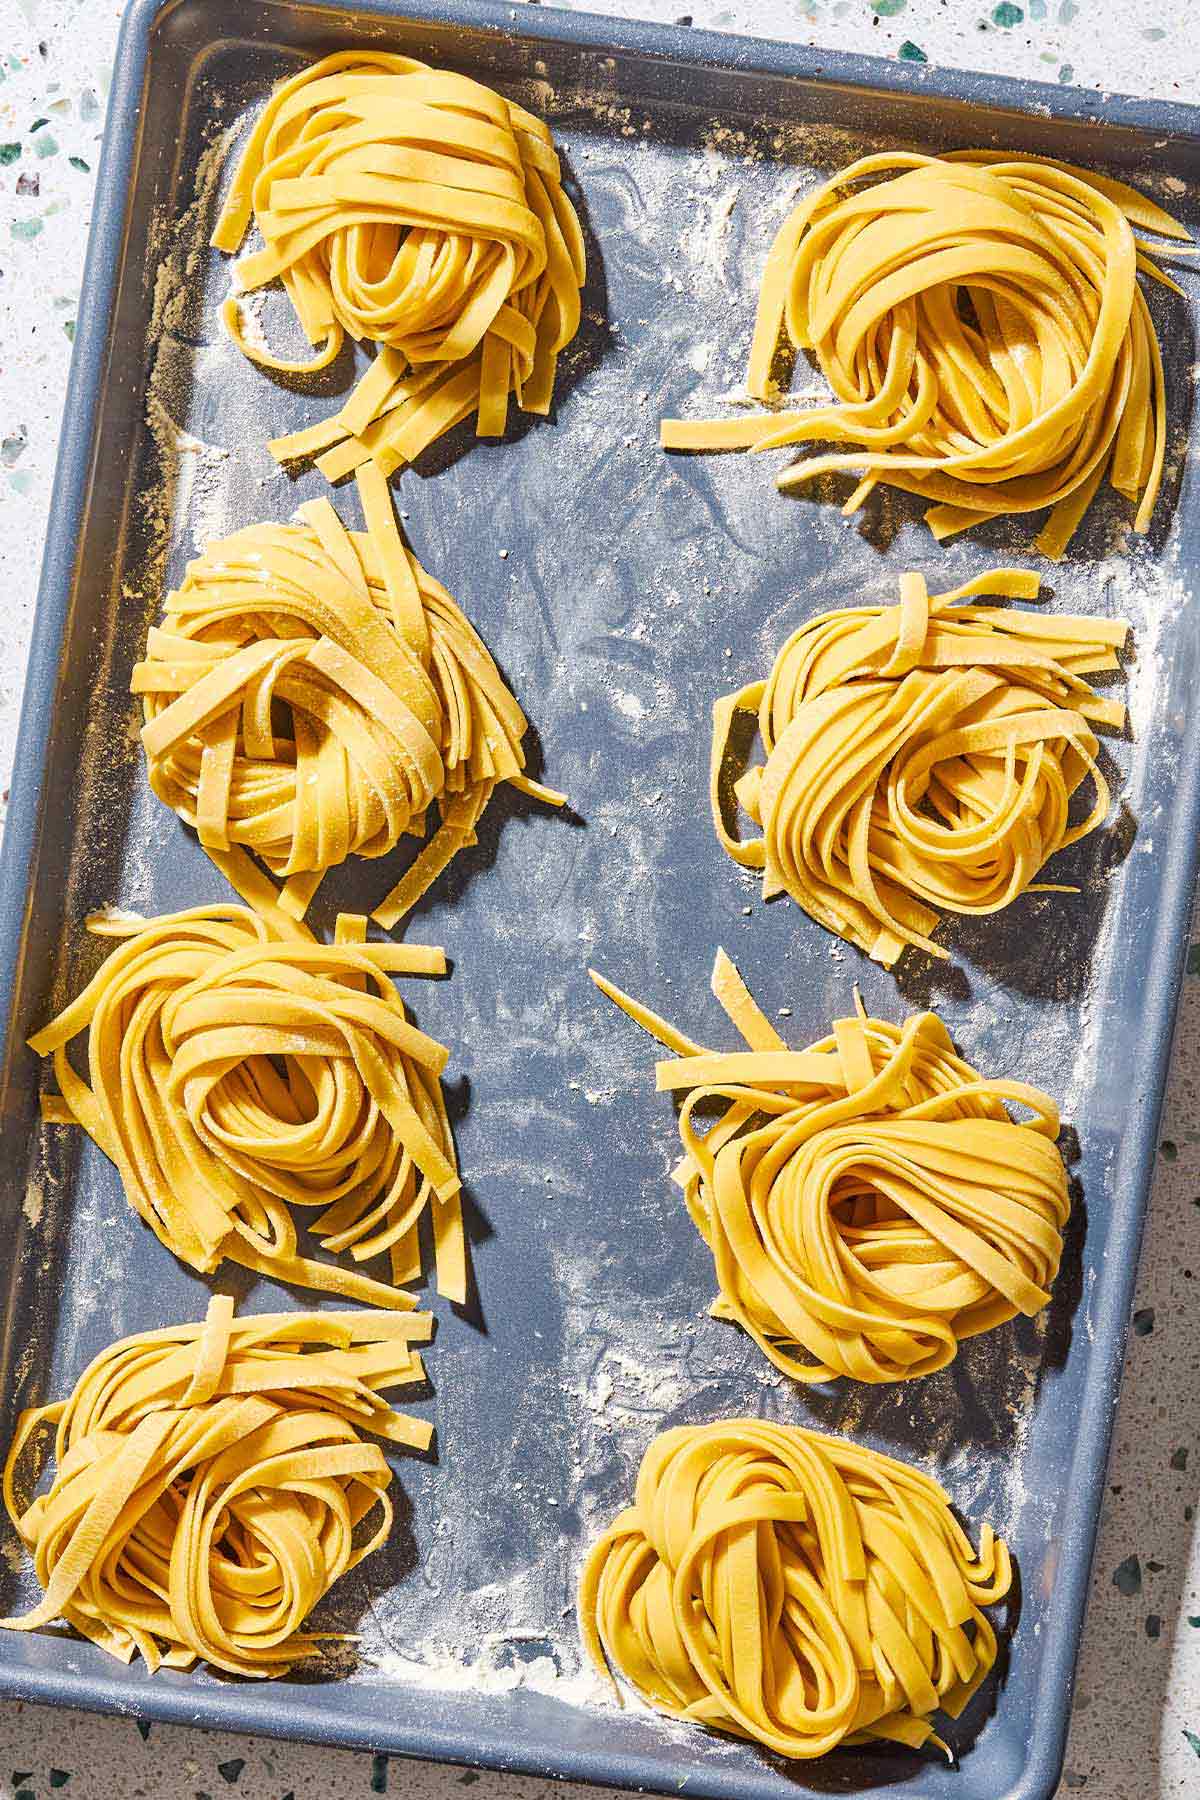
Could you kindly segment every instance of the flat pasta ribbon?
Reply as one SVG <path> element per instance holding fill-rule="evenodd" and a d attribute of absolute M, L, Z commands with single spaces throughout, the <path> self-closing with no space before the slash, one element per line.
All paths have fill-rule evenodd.
<path fill-rule="evenodd" d="M 285 933 L 246 907 L 230 904 L 195 908 L 151 919 L 98 915 L 87 923 L 98 934 L 124 939 L 77 998 L 28 1042 L 36 1054 L 52 1057 L 60 1095 L 43 1097 L 43 1116 L 52 1123 L 80 1124 L 117 1167 L 129 1202 L 165 1246 L 195 1270 L 210 1272 L 226 1259 L 275 1278 L 381 1307 L 409 1309 L 417 1303 L 399 1286 L 422 1272 L 418 1222 L 427 1211 L 432 1221 L 439 1292 L 458 1303 L 466 1299 L 467 1269 L 459 1174 L 440 1081 L 449 1051 L 411 1024 L 390 975 L 444 975 L 447 963 L 441 949 L 366 941 L 366 918 L 341 914 L 334 944 L 318 944 L 302 926 Z M 392 1283 L 300 1254 L 291 1207 L 320 1209 L 311 1229 L 330 1252 L 347 1250 L 356 1264 L 388 1251 Z M 86 1030 L 89 1080 L 74 1072 L 66 1046 Z"/>
<path fill-rule="evenodd" d="M 926 521 L 939 541 L 991 516 L 1051 509 L 1036 546 L 1051 559 L 1061 557 L 1103 477 L 1135 506 L 1135 530 L 1147 531 L 1161 483 L 1166 440 L 1164 372 L 1158 340 L 1137 272 L 1181 294 L 1153 257 L 1189 253 L 1189 233 L 1154 203 L 1126 185 L 1053 160 L 968 149 L 942 157 L 887 152 L 859 159 L 801 203 L 781 226 L 765 265 L 746 383 L 752 397 L 773 399 L 772 368 L 782 329 L 795 349 L 811 350 L 834 395 L 833 404 L 712 421 L 663 420 L 662 445 L 677 450 L 768 449 L 814 439 L 858 446 L 796 462 L 776 478 L 785 491 L 836 470 L 862 477 L 843 510 L 853 513 L 881 481 L 930 500 Z"/>
<path fill-rule="evenodd" d="M 1003 1598 L 1012 1583 L 1007 1545 L 984 1525 L 977 1555 L 938 1482 L 902 1461 L 826 1434 L 751 1418 L 669 1429 L 650 1442 L 640 1465 L 634 1499 L 592 1548 L 582 1571 L 577 1605 L 586 1650 L 602 1675 L 616 1669 L 652 1707 L 671 1716 L 748 1739 L 787 1758 L 811 1760 L 839 1746 L 879 1739 L 946 1750 L 930 1719 L 936 1710 L 957 1718 L 996 1662 L 997 1639 L 983 1608 Z"/>
<path fill-rule="evenodd" d="M 203 1322 L 140 1333 L 112 1345 L 93 1360 L 66 1400 L 21 1413 L 4 1471 L 4 1504 L 34 1564 L 44 1599 L 25 1616 L 0 1619 L 0 1628 L 31 1632 L 59 1618 L 125 1664 L 140 1653 L 152 1673 L 161 1667 L 188 1669 L 200 1660 L 233 1675 L 275 1678 L 345 1633 L 304 1631 L 304 1620 L 335 1582 L 385 1541 L 391 1526 L 390 1469 L 379 1447 L 362 1439 L 363 1430 L 416 1450 L 429 1447 L 429 1424 L 392 1410 L 381 1391 L 424 1379 L 418 1344 L 431 1336 L 430 1314 L 367 1313 L 273 1314 L 234 1320 L 232 1299 L 215 1296 Z M 54 1473 L 48 1491 L 24 1506 L 15 1494 L 20 1462 L 39 1431 L 54 1426 Z"/>
<path fill-rule="evenodd" d="M 431 442 L 474 413 L 479 437 L 505 433 L 510 395 L 529 414 L 549 413 L 558 356 L 578 331 L 585 266 L 584 238 L 545 122 L 480 83 L 400 55 L 357 49 L 325 57 L 276 88 L 246 145 L 211 242 L 222 251 L 237 252 L 253 217 L 265 246 L 236 264 L 235 279 L 244 292 L 280 279 L 315 355 L 308 363 L 280 359 L 247 335 L 236 292 L 224 303 L 223 324 L 244 354 L 265 367 L 287 371 L 319 370 L 333 361 L 346 337 L 380 345 L 379 354 L 337 416 L 270 445 L 279 461 L 319 454 L 318 467 L 332 481 L 371 459 L 385 476 L 417 457 Z"/>
<path fill-rule="evenodd" d="M 389 928 L 408 912 L 463 846 L 474 843 L 476 825 L 500 781 L 557 807 L 565 797 L 527 778 L 521 741 L 528 724 L 482 641 L 446 590 L 429 575 L 400 539 L 385 480 L 368 464 L 358 477 L 367 530 L 347 531 L 327 499 L 305 504 L 300 525 L 256 524 L 208 545 L 167 599 L 162 623 L 149 631 L 145 658 L 134 667 L 131 688 L 144 707 L 143 742 L 151 787 L 198 835 L 211 860 L 240 895 L 267 917 L 301 919 L 325 873 L 351 855 L 386 856 L 405 835 L 424 837 L 427 811 L 437 802 L 440 827 L 372 916 Z M 278 892 L 257 863 L 283 884 Z"/>
<path fill-rule="evenodd" d="M 1035 880 L 1049 858 L 1102 825 L 1111 800 L 1093 727 L 1124 728 L 1125 707 L 1096 693 L 1082 676 L 1117 669 L 1129 622 L 1084 615 L 1042 615 L 957 603 L 983 593 L 1036 599 L 1039 578 L 1023 570 L 995 570 L 945 594 L 930 596 L 920 574 L 901 576 L 899 605 L 835 609 L 801 626 L 781 647 L 769 677 L 719 699 L 714 707 L 710 792 L 714 827 L 727 854 L 744 867 L 762 870 L 764 899 L 785 891 L 821 924 L 889 968 L 908 945 L 944 959 L 949 953 L 931 940 L 941 911 L 981 915 L 1001 910 L 1026 891 L 1074 891 Z M 766 761 L 744 771 L 732 790 L 763 836 L 745 841 L 727 826 L 725 780 L 731 735 L 741 712 L 756 716 Z M 1090 779 L 1096 797 L 1084 818 L 1070 822 L 1071 797 Z"/>
<path fill-rule="evenodd" d="M 792 1051 L 756 1005 L 729 958 L 720 950 L 712 976 L 713 991 L 749 1047 L 744 1052 L 711 1052 L 694 1043 L 592 971 L 592 978 L 610 999 L 677 1054 L 657 1067 L 657 1088 L 681 1095 L 680 1130 L 685 1153 L 674 1174 L 695 1224 L 712 1253 L 719 1294 L 710 1313 L 740 1323 L 776 1367 L 805 1384 L 840 1376 L 875 1384 L 921 1377 L 952 1362 L 961 1342 L 1017 1315 L 1032 1316 L 1049 1303 L 1071 1204 L 1058 1147 L 1059 1113 L 1049 1096 L 1024 1082 L 986 1078 L 957 1056 L 945 1025 L 932 1011 L 913 1015 L 900 1027 L 859 1013 L 834 1023 L 832 1035 L 800 1052 Z M 1031 1119 L 1014 1122 L 1009 1106 L 1027 1108 Z"/>

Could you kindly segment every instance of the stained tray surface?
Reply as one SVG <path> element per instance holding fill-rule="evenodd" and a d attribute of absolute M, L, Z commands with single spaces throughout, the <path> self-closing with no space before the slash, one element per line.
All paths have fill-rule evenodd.
<path fill-rule="evenodd" d="M 368 40 L 489 79 L 551 120 L 590 239 L 585 325 L 561 369 L 553 421 L 518 419 L 502 445 L 457 431 L 396 485 L 410 543 L 478 624 L 536 725 L 545 777 L 571 793 L 572 818 L 496 798 L 480 834 L 410 923 L 411 938 L 447 945 L 454 979 L 407 989 L 420 1022 L 453 1046 L 449 1077 L 481 1300 L 461 1314 L 441 1304 L 430 1364 L 437 1458 L 397 1462 L 401 1520 L 389 1546 L 332 1595 L 326 1618 L 362 1635 L 356 1664 L 265 1687 L 121 1668 L 69 1634 L 0 1635 L 0 1689 L 19 1695 L 710 1796 L 910 1790 L 968 1800 L 1050 1794 L 1061 1748 L 1194 869 L 1200 621 L 1189 601 L 1197 506 L 1188 442 L 1194 349 L 1190 308 L 1157 294 L 1171 396 L 1169 477 L 1150 540 L 1130 539 L 1125 503 L 1102 499 L 1063 565 L 1045 568 L 1050 607 L 1129 614 L 1136 630 L 1126 673 L 1133 737 L 1105 749 L 1120 804 L 1111 825 L 1055 865 L 1079 895 L 1026 898 L 999 918 L 944 930 L 949 966 L 906 957 L 895 980 L 825 935 L 788 902 L 767 907 L 714 842 L 705 793 L 708 713 L 715 695 L 766 670 L 783 635 L 825 605 L 893 597 L 899 570 L 916 566 L 942 587 L 999 563 L 1035 564 L 1026 525 L 992 527 L 937 551 L 907 498 L 882 494 L 845 522 L 828 487 L 794 500 L 776 494 L 770 457 L 668 458 L 655 447 L 658 416 L 726 405 L 741 382 L 761 259 L 794 197 L 865 148 L 998 143 L 1106 167 L 1139 183 L 1200 229 L 1200 156 L 1189 113 L 1121 104 L 1089 123 L 1082 97 L 559 13 L 444 4 L 403 20 L 383 9 L 185 0 L 130 17 L 81 332 L 6 850 L 4 958 L 12 1019 L 4 1067 L 2 1200 L 11 1241 L 0 1378 L 6 1438 L 17 1408 L 65 1391 L 88 1358 L 112 1337 L 203 1312 L 207 1284 L 173 1261 L 125 1206 L 115 1172 L 88 1142 L 36 1126 L 37 1068 L 22 1039 L 98 962 L 79 921 L 104 904 L 150 912 L 227 896 L 193 839 L 146 792 L 127 682 L 161 593 L 203 541 L 327 490 L 315 472 L 279 473 L 264 440 L 331 411 L 353 377 L 347 357 L 324 385 L 276 382 L 239 358 L 216 323 L 227 268 L 205 245 L 233 142 L 272 82 L 311 55 Z M 903 1388 L 793 1390 L 737 1331 L 706 1319 L 712 1265 L 666 1176 L 677 1139 L 670 1104 L 653 1093 L 654 1046 L 593 992 L 589 961 L 709 1042 L 731 1041 L 706 982 L 719 943 L 796 1046 L 852 1005 L 852 984 L 885 1017 L 936 1004 L 976 1066 L 1045 1084 L 1072 1123 L 1076 1210 L 1050 1310 L 969 1343 L 951 1370 Z M 662 1425 L 745 1413 L 845 1430 L 937 1471 L 969 1521 L 990 1520 L 1011 1539 L 1021 1577 L 1000 1678 L 949 1734 L 963 1753 L 957 1770 L 880 1748 L 787 1769 L 751 1749 L 612 1706 L 581 1661 L 572 1606 L 581 1549 L 628 1496 L 641 1450 Z M 317 916 L 381 897 L 394 867 L 358 862 L 329 880 Z M 298 1296 L 224 1272 L 251 1309 L 296 1305 Z M 277 341 L 295 341 L 285 306 L 269 299 L 261 323 Z M 32 1594 L 16 1553 L 5 1580 L 7 1612 Z M 357 523 L 352 488 L 336 504 Z"/>

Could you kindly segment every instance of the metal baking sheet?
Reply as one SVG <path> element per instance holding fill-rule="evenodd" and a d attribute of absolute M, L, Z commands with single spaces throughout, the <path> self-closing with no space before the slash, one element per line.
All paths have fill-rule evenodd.
<path fill-rule="evenodd" d="M 1079 894 L 1025 899 L 998 918 L 947 927 L 948 966 L 907 956 L 894 979 L 830 939 L 788 902 L 767 908 L 714 842 L 704 789 L 712 698 L 766 668 L 782 635 L 820 606 L 893 595 L 900 569 L 920 567 L 947 585 L 997 562 L 1033 562 L 1026 527 L 994 526 L 937 551 L 908 499 L 882 493 L 852 522 L 829 503 L 836 490 L 782 499 L 765 458 L 666 458 L 655 446 L 661 412 L 712 409 L 740 383 L 762 255 L 794 197 L 863 148 L 1000 143 L 1121 173 L 1200 226 L 1200 116 L 1188 110 L 553 11 L 451 0 L 410 7 L 273 0 L 138 0 L 124 24 L 95 215 L 5 843 L 0 912 L 3 1017 L 1 1200 L 9 1243 L 0 1375 L 5 1440 L 17 1408 L 65 1392 L 89 1356 L 113 1336 L 202 1313 L 207 1291 L 132 1216 L 113 1170 L 88 1142 L 36 1124 L 37 1067 L 23 1039 L 98 960 L 79 923 L 102 904 L 151 911 L 219 897 L 222 886 L 193 840 L 145 790 L 127 684 L 162 589 L 206 535 L 288 512 L 324 485 L 275 470 L 263 441 L 331 409 L 353 377 L 348 358 L 319 387 L 271 380 L 223 344 L 215 310 L 228 276 L 205 244 L 229 143 L 274 80 L 307 58 L 351 43 L 384 45 L 482 76 L 550 117 L 590 236 L 585 326 L 562 368 L 552 421 L 516 420 L 504 444 L 476 443 L 464 427 L 397 483 L 411 544 L 480 626 L 535 723 L 546 777 L 571 792 L 574 819 L 497 798 L 480 835 L 409 924 L 412 936 L 448 946 L 454 979 L 412 990 L 420 1022 L 449 1041 L 457 1139 L 469 1186 L 479 1305 L 460 1315 L 440 1304 L 431 1370 L 437 1458 L 397 1462 L 401 1520 L 390 1545 L 337 1588 L 323 1616 L 361 1634 L 357 1659 L 267 1686 L 121 1667 L 66 1633 L 0 1634 L 0 1691 L 16 1697 L 731 1800 L 847 1790 L 978 1800 L 1048 1797 L 1059 1769 L 1200 836 L 1200 616 L 1190 597 L 1200 507 L 1189 446 L 1193 309 L 1155 295 L 1170 372 L 1170 473 L 1149 540 L 1131 540 L 1125 503 L 1102 499 L 1063 565 L 1046 569 L 1049 606 L 1129 613 L 1136 631 L 1124 678 L 1135 729 L 1106 749 L 1118 804 L 1112 823 L 1055 865 Z M 653 1047 L 590 988 L 590 961 L 704 1038 L 729 1041 L 706 978 L 721 943 L 797 1046 L 824 1032 L 859 983 L 870 1008 L 892 1017 L 935 1003 L 977 1066 L 1042 1081 L 1071 1120 L 1075 1211 L 1051 1309 L 971 1342 L 945 1373 L 898 1388 L 793 1390 L 737 1331 L 706 1319 L 712 1266 L 666 1178 L 676 1136 L 669 1103 L 652 1092 Z M 939 1472 L 969 1520 L 991 1519 L 1011 1540 L 1020 1573 L 999 1675 L 951 1735 L 957 1768 L 881 1747 L 788 1768 L 750 1747 L 609 1705 L 582 1665 L 572 1611 L 582 1548 L 629 1493 L 640 1452 L 660 1426 L 746 1412 L 845 1430 Z M 371 906 L 390 871 L 356 862 L 330 881 L 322 902 Z M 30 1580 L 10 1539 L 3 1609 L 29 1602 Z M 234 1273 L 249 1309 L 307 1302 Z M 264 326 L 284 339 L 287 311 L 268 302 Z"/>

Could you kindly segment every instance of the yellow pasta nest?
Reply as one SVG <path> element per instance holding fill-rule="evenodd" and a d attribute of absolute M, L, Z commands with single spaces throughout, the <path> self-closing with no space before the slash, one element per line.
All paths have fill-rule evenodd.
<path fill-rule="evenodd" d="M 859 447 L 798 461 L 777 478 L 785 490 L 832 471 L 853 471 L 862 478 L 843 510 L 854 512 L 879 481 L 932 501 L 925 519 L 939 540 L 992 516 L 1052 509 L 1036 543 L 1048 557 L 1060 557 L 1102 479 L 1136 505 L 1135 529 L 1147 530 L 1162 478 L 1167 431 L 1160 345 L 1136 272 L 1182 292 L 1150 257 L 1173 249 L 1143 241 L 1140 231 L 1190 243 L 1189 234 L 1163 210 L 1126 185 L 1050 160 L 965 150 L 943 158 L 889 153 L 859 159 L 799 205 L 782 225 L 766 261 L 747 379 L 751 396 L 773 399 L 771 372 L 782 328 L 793 348 L 811 351 L 835 396 L 833 405 L 706 422 L 664 419 L 661 442 L 670 449 L 767 449 L 814 439 Z"/>
<path fill-rule="evenodd" d="M 222 308 L 225 325 L 244 354 L 269 369 L 318 370 L 334 360 L 346 336 L 379 344 L 381 352 L 337 417 L 271 446 L 280 460 L 325 451 L 318 464 L 331 481 L 370 457 L 385 475 L 414 459 L 439 436 L 474 413 L 478 436 L 503 435 L 510 396 L 528 413 L 549 413 L 558 355 L 578 331 L 586 253 L 577 215 L 562 186 L 559 161 L 545 122 L 467 77 L 394 54 L 358 50 L 327 56 L 277 88 L 248 140 L 211 242 L 220 250 L 236 252 L 253 217 L 266 246 L 235 265 L 243 291 L 281 280 L 309 343 L 321 346 L 309 363 L 280 359 L 246 334 L 236 294 Z"/>
<path fill-rule="evenodd" d="M 229 903 L 150 918 L 97 915 L 88 924 L 98 934 L 125 939 L 79 996 L 29 1043 L 38 1055 L 51 1055 L 61 1097 L 45 1096 L 42 1113 L 52 1123 L 80 1124 L 118 1168 L 129 1203 L 169 1249 L 197 1271 L 211 1272 L 225 1258 L 278 1279 L 382 1307 L 411 1308 L 416 1302 L 401 1288 L 299 1253 L 291 1207 L 321 1209 L 311 1228 L 329 1252 L 348 1250 L 355 1263 L 389 1251 L 393 1283 L 415 1280 L 421 1269 L 417 1222 L 428 1208 L 433 1222 L 439 1292 L 460 1303 L 466 1296 L 466 1264 L 459 1175 L 439 1079 L 449 1052 L 410 1023 L 389 974 L 444 975 L 442 950 L 365 941 L 366 918 L 342 914 L 333 945 L 318 944 L 300 927 L 287 936 L 249 909 Z M 74 1072 L 66 1045 L 86 1030 L 89 1081 Z"/>
<path fill-rule="evenodd" d="M 942 1744 L 929 1718 L 938 1709 L 956 1718 L 995 1664 L 996 1635 L 982 1608 L 1004 1597 L 1012 1583 L 1009 1552 L 985 1524 L 976 1556 L 944 1490 L 930 1477 L 896 1459 L 808 1429 L 737 1419 L 665 1431 L 651 1442 L 641 1462 L 634 1499 L 593 1547 L 582 1573 L 578 1605 L 585 1645 L 601 1673 L 616 1668 L 649 1704 L 669 1715 L 748 1738 L 788 1758 L 812 1759 L 844 1744 L 885 1738 L 911 1747 Z"/>
<path fill-rule="evenodd" d="M 1065 1169 L 1056 1146 L 1060 1115 L 1050 1097 L 1024 1082 L 984 1078 L 956 1055 L 944 1023 L 932 1012 L 913 1015 L 901 1027 L 860 1014 L 834 1022 L 833 1034 L 801 1052 L 791 1051 L 750 995 L 723 950 L 713 971 L 713 991 L 749 1047 L 734 1053 L 708 1052 L 593 972 L 593 981 L 621 1008 L 678 1055 L 657 1065 L 658 1090 L 684 1095 L 679 1122 L 685 1154 L 675 1173 L 693 1220 L 711 1250 L 719 1292 L 712 1316 L 738 1321 L 778 1369 L 804 1383 L 841 1375 L 871 1384 L 927 1375 L 952 1361 L 962 1341 L 1019 1314 L 1032 1317 L 1049 1302 L 1070 1205 Z M 1013 1121 L 1009 1104 L 1029 1109 L 1028 1122 Z"/>
<path fill-rule="evenodd" d="M 422 1358 L 411 1346 L 430 1337 L 430 1315 L 364 1313 L 272 1314 L 235 1321 L 231 1299 L 213 1298 L 205 1322 L 141 1333 L 112 1345 L 93 1360 L 66 1400 L 22 1413 L 7 1460 L 3 1488 L 9 1514 L 34 1563 L 45 1596 L 35 1610 L 0 1625 L 27 1632 L 60 1618 L 124 1663 L 140 1653 L 149 1668 L 189 1668 L 200 1659 L 233 1675 L 279 1677 L 339 1632 L 304 1632 L 303 1621 L 334 1583 L 386 1540 L 393 1518 L 389 1467 L 378 1446 L 362 1441 L 361 1430 L 421 1450 L 431 1442 L 428 1424 L 390 1410 L 380 1391 L 422 1380 Z M 41 1427 L 55 1428 L 55 1472 L 48 1491 L 23 1508 L 14 1493 L 20 1459 Z"/>
<path fill-rule="evenodd" d="M 714 828 L 727 853 L 744 867 L 762 870 L 764 899 L 785 891 L 821 924 L 889 968 L 908 945 L 947 958 L 930 936 L 942 911 L 976 915 L 1000 911 L 1024 892 L 1075 891 L 1035 880 L 1052 855 L 1101 826 L 1110 805 L 1093 726 L 1124 728 L 1125 706 L 1096 694 L 1081 676 L 1119 668 L 1117 650 L 1129 636 L 1127 621 L 1075 615 L 1045 615 L 955 603 L 983 592 L 1036 599 L 1038 577 L 1019 570 L 995 570 L 947 593 L 930 597 L 920 574 L 901 576 L 899 605 L 836 609 L 802 626 L 783 644 L 769 676 L 715 703 L 710 788 Z M 766 760 L 737 779 L 733 792 L 763 835 L 743 841 L 726 827 L 724 782 L 731 734 L 739 713 L 755 714 Z M 1096 796 L 1085 817 L 1071 823 L 1070 799 L 1089 778 Z"/>
<path fill-rule="evenodd" d="M 166 600 L 163 623 L 149 632 L 146 656 L 133 670 L 132 691 L 143 700 L 142 735 L 151 787 L 198 835 L 209 856 L 239 894 L 267 916 L 301 919 L 324 874 L 350 856 L 383 857 L 406 835 L 423 836 L 427 810 L 437 802 L 441 827 L 372 916 L 388 928 L 409 911 L 462 846 L 475 842 L 475 827 L 499 781 L 556 806 L 565 798 L 525 777 L 521 741 L 528 723 L 480 639 L 445 589 L 426 572 L 400 539 L 385 481 L 369 466 L 358 481 L 368 530 L 351 533 L 325 499 L 301 507 L 302 525 L 255 524 L 207 547 Z M 279 893 L 253 861 L 256 856 L 283 885 Z"/>

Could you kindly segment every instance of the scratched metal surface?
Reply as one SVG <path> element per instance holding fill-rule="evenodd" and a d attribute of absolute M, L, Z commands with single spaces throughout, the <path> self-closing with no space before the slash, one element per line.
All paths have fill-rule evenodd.
<path fill-rule="evenodd" d="M 998 527 L 937 551 L 905 498 L 881 496 L 858 521 L 842 521 L 828 491 L 790 501 L 775 493 L 769 458 L 665 458 L 655 446 L 662 411 L 710 408 L 740 380 L 764 244 L 794 195 L 865 147 L 1000 141 L 1112 166 L 1200 224 L 1197 148 L 1184 113 L 1141 108 L 1130 131 L 1049 116 L 1046 94 L 945 73 L 932 80 L 773 47 L 496 7 L 431 7 L 422 23 L 299 5 L 189 0 L 142 16 L 150 69 L 124 66 L 124 104 L 141 92 L 127 219 L 111 197 L 100 228 L 122 252 L 110 317 L 82 321 L 94 358 L 67 425 L 97 451 L 78 481 L 78 556 L 58 528 L 5 855 L 11 1027 L 4 1072 L 0 1197 L 14 1242 L 3 1329 L 4 1435 L 17 1408 L 65 1391 L 88 1357 L 114 1336 L 203 1312 L 207 1284 L 174 1262 L 128 1211 L 114 1171 L 90 1145 L 34 1124 L 37 1072 L 20 1041 L 96 963 L 78 922 L 102 904 L 163 911 L 223 892 L 196 842 L 148 795 L 135 745 L 127 682 L 159 595 L 207 533 L 278 515 L 325 488 L 313 471 L 280 478 L 263 440 L 333 408 L 354 377 L 349 357 L 319 386 L 273 381 L 224 346 L 215 315 L 227 272 L 202 244 L 220 186 L 212 147 L 301 56 L 369 37 L 491 79 L 550 117 L 590 239 L 585 325 L 562 368 L 552 421 L 517 420 L 503 445 L 456 433 L 395 485 L 412 546 L 482 630 L 535 725 L 541 770 L 574 804 L 568 819 L 498 797 L 479 836 L 410 922 L 411 937 L 447 945 L 454 978 L 410 991 L 418 1020 L 448 1043 L 456 1137 L 470 1192 L 477 1303 L 460 1315 L 441 1304 L 430 1365 L 437 1457 L 396 1465 L 404 1502 L 394 1542 L 332 1596 L 327 1617 L 362 1634 L 357 1664 L 255 1689 L 200 1675 L 147 1677 L 62 1634 L 0 1638 L 0 1685 L 17 1694 L 677 1791 L 746 1797 L 910 1786 L 967 1800 L 1049 1793 L 1061 1742 L 1186 917 L 1197 813 L 1194 476 L 1186 456 L 1194 344 L 1187 306 L 1158 300 L 1172 393 L 1170 478 L 1150 540 L 1126 545 L 1127 509 L 1105 499 L 1049 583 L 1048 605 L 1129 613 L 1137 647 L 1125 670 L 1135 732 L 1107 747 L 1120 805 L 1112 823 L 1055 867 L 1079 894 L 1025 899 L 1000 918 L 946 928 L 949 966 L 908 957 L 893 978 L 832 941 L 788 902 L 768 907 L 720 852 L 708 821 L 706 720 L 715 694 L 765 671 L 783 635 L 819 606 L 893 594 L 899 569 L 920 566 L 945 586 L 998 562 L 1033 562 L 1025 527 Z M 593 992 L 589 961 L 714 1044 L 730 1041 L 706 982 L 720 943 L 797 1046 L 823 1034 L 859 983 L 869 1008 L 891 1017 L 934 1003 L 975 1065 L 1040 1081 L 1065 1102 L 1077 1199 L 1064 1265 L 1049 1314 L 972 1341 L 943 1374 L 902 1388 L 792 1390 L 736 1331 L 706 1319 L 712 1266 L 666 1178 L 676 1139 L 670 1105 L 653 1094 L 653 1046 Z M 582 1668 L 571 1601 L 582 1548 L 628 1494 L 641 1450 L 662 1425 L 747 1412 L 848 1430 L 940 1473 L 966 1517 L 1006 1531 L 1021 1572 L 999 1676 L 951 1735 L 959 1769 L 884 1750 L 847 1752 L 805 1769 L 608 1704 Z M 317 921 L 341 904 L 369 908 L 395 877 L 391 864 L 354 863 L 327 883 Z M 296 1295 L 221 1275 L 252 1309 L 297 1304 Z M 30 1594 L 10 1569 L 5 1611 Z M 1056 110 L 1081 114 L 1083 99 L 1055 91 Z M 267 331 L 286 333 L 286 310 L 268 308 Z M 336 502 L 357 523 L 353 489 Z"/>

